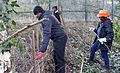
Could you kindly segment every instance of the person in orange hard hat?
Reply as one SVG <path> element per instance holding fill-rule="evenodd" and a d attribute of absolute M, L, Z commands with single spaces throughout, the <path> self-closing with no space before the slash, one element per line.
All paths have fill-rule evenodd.
<path fill-rule="evenodd" d="M 97 17 L 109 17 L 110 15 L 108 11 L 104 9 L 102 11 L 101 9 L 97 15 Z"/>
<path fill-rule="evenodd" d="M 108 11 L 104 9 L 102 11 L 101 9 L 97 15 L 97 16 L 100 20 L 100 23 L 99 21 L 97 29 L 94 29 L 94 31 L 96 34 L 96 38 L 95 38 L 92 46 L 90 50 L 90 56 L 89 60 L 90 64 L 93 64 L 94 62 L 94 55 L 97 50 L 100 49 L 102 57 L 104 61 L 106 71 L 109 72 L 110 67 L 109 69 L 109 63 L 108 52 L 111 48 L 114 35 L 113 28 L 112 27 L 112 23 L 110 19 L 109 18 L 110 15 Z"/>

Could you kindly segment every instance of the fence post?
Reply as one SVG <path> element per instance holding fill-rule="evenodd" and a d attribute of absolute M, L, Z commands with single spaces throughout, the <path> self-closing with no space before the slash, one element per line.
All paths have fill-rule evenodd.
<path fill-rule="evenodd" d="M 87 0 L 85 0 L 85 22 L 87 22 L 87 16 L 88 18 L 87 13 L 88 15 L 87 10 Z"/>
<path fill-rule="evenodd" d="M 114 5 L 114 1 L 112 0 L 112 8 L 111 13 L 112 19 L 113 21 L 113 16 L 114 12 L 113 9 Z"/>
<path fill-rule="evenodd" d="M 51 1 L 49 0 L 49 11 L 51 6 Z"/>

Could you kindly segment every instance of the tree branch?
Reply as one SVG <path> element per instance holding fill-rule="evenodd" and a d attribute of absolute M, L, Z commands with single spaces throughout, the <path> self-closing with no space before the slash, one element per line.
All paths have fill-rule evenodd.
<path fill-rule="evenodd" d="M 13 37 L 17 35 L 17 34 L 22 32 L 29 28 L 30 28 L 38 24 L 43 22 L 44 21 L 49 19 L 46 18 L 44 18 L 40 20 L 29 25 L 25 26 L 12 34 L 13 35 L 8 36 L 5 40 L 1 41 L 0 40 L 0 45 L 4 44 L 6 42 Z"/>

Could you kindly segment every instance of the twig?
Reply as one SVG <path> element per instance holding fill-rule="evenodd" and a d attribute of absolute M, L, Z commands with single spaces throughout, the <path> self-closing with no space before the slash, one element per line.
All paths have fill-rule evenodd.
<path fill-rule="evenodd" d="M 0 45 L 4 44 L 6 42 L 13 37 L 17 35 L 17 34 L 22 32 L 29 28 L 34 26 L 38 24 L 43 22 L 44 21 L 48 19 L 46 18 L 44 18 L 39 21 L 33 23 L 22 28 L 17 31 L 10 36 L 8 36 L 5 40 L 1 41 L 0 40 Z"/>

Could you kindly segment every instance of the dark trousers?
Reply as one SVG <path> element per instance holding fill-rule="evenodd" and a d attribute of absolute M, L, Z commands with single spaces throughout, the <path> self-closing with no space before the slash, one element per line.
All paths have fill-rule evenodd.
<path fill-rule="evenodd" d="M 67 40 L 67 36 L 66 35 L 63 37 L 58 38 L 53 41 L 54 50 L 54 54 L 53 58 L 54 56 L 55 66 L 55 73 L 65 73 L 65 63 L 64 58 L 65 52 L 65 48 Z"/>
<path fill-rule="evenodd" d="M 98 42 L 97 40 L 93 45 L 90 50 L 90 56 L 89 60 L 93 62 L 95 53 L 97 51 L 100 44 L 99 40 Z M 99 48 L 101 52 L 101 55 L 103 59 L 105 64 L 105 68 L 109 70 L 109 62 L 108 53 L 107 55 L 108 51 L 104 50 L 102 50 Z"/>

